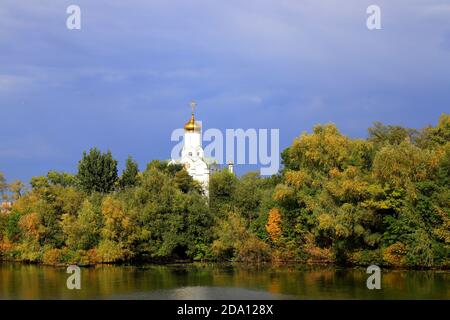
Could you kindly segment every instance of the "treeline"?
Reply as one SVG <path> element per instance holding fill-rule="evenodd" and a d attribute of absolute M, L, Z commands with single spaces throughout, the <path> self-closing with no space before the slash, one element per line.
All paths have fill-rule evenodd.
<path fill-rule="evenodd" d="M 344 135 L 332 124 L 316 126 L 311 134 L 303 133 L 282 153 L 283 167 L 279 174 L 268 178 L 262 178 L 256 173 L 249 173 L 239 178 L 225 170 L 212 175 L 210 180 L 209 199 L 204 196 L 200 187 L 181 166 L 153 160 L 142 172 L 131 158 L 127 159 L 126 167 L 119 177 L 116 162 L 110 152 L 103 153 L 96 149 L 84 154 L 79 163 L 77 175 L 51 171 L 45 176 L 31 178 L 31 190 L 23 190 L 23 185 L 16 180 L 10 187 L 0 174 L 0 193 L 15 200 L 12 208 L 0 212 L 0 256 L 5 259 L 52 264 L 82 264 L 154 261 L 167 261 L 177 259 L 205 260 L 229 260 L 249 262 L 275 261 L 319 262 L 358 265 L 402 266 L 418 268 L 437 267 L 450 267 L 450 115 L 443 114 L 436 126 L 418 130 L 376 123 L 369 130 L 368 139 L 352 139 Z"/>

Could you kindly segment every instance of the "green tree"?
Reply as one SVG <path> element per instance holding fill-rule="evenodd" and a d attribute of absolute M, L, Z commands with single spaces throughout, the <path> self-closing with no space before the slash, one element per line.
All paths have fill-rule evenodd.
<path fill-rule="evenodd" d="M 66 236 L 66 244 L 70 249 L 75 250 L 81 249 L 86 250 L 90 249 L 98 245 L 100 238 L 100 231 L 102 227 L 102 216 L 100 210 L 93 205 L 90 201 L 86 199 L 76 216 L 69 214 L 64 214 L 61 222 L 63 230 Z"/>
<path fill-rule="evenodd" d="M 52 170 L 48 172 L 47 176 L 48 182 L 54 185 L 60 185 L 64 187 L 75 186 L 76 182 L 75 175 L 63 172 L 59 172 Z"/>
<path fill-rule="evenodd" d="M 438 126 L 429 128 L 427 134 L 428 138 L 431 142 L 432 143 L 439 145 L 443 145 L 446 143 L 450 142 L 450 114 L 443 113 L 440 117 L 437 125 Z"/>
<path fill-rule="evenodd" d="M 19 222 L 21 216 L 19 212 L 13 211 L 8 216 L 6 234 L 9 240 L 14 241 L 18 241 L 20 237 L 20 233 Z"/>
<path fill-rule="evenodd" d="M 30 181 L 30 185 L 31 185 L 33 190 L 39 190 L 46 189 L 50 187 L 50 184 L 47 177 L 45 176 L 33 176 Z"/>
<path fill-rule="evenodd" d="M 352 149 L 352 144 L 361 143 L 357 140 L 353 141 L 345 135 L 341 134 L 334 124 L 327 124 L 325 125 L 316 125 L 313 129 L 313 133 L 309 134 L 305 132 L 300 137 L 295 139 L 291 147 L 282 153 L 283 161 L 285 165 L 286 169 L 297 170 L 304 168 L 310 170 L 316 175 L 323 174 L 327 175 L 332 168 L 344 169 L 349 165 L 355 165 L 355 162 L 361 162 L 363 159 L 355 159 L 355 154 Z"/>
<path fill-rule="evenodd" d="M 118 179 L 117 166 L 117 161 L 112 156 L 111 152 L 103 153 L 96 148 L 92 148 L 88 154 L 85 151 L 81 160 L 79 161 L 77 178 L 82 189 L 83 190 L 89 193 L 95 192 L 106 193 L 110 192 L 113 190 Z"/>
<path fill-rule="evenodd" d="M 258 173 L 254 172 L 250 172 L 241 177 L 237 182 L 235 191 L 233 196 L 233 202 L 236 206 L 237 210 L 245 217 L 246 217 L 250 224 L 251 224 L 254 219 L 257 215 L 262 198 L 262 194 L 263 190 L 262 180 Z"/>
<path fill-rule="evenodd" d="M 203 191 L 201 186 L 200 183 L 193 179 L 186 170 L 183 169 L 175 173 L 173 181 L 178 188 L 180 190 L 184 193 L 189 193 L 187 192 L 195 191 L 201 194 Z"/>
<path fill-rule="evenodd" d="M 221 260 L 234 260 L 246 262 L 261 262 L 269 259 L 269 246 L 254 235 L 248 231 L 245 221 L 240 214 L 231 212 L 225 219 L 220 219 L 214 230 L 216 238 L 212 244 L 212 251 L 215 257 Z"/>
<path fill-rule="evenodd" d="M 431 177 L 436 169 L 436 165 L 433 160 L 433 154 L 428 151 L 419 148 L 406 141 L 396 146 L 388 145 L 380 149 L 375 156 L 373 172 L 380 182 L 392 184 L 398 186 L 405 186 L 412 181 L 421 181 Z"/>
<path fill-rule="evenodd" d="M 136 185 L 138 181 L 138 175 L 139 171 L 137 162 L 135 162 L 131 156 L 129 156 L 126 161 L 126 166 L 121 175 L 119 182 L 121 188 L 124 189 L 128 187 L 132 187 Z"/>
<path fill-rule="evenodd" d="M 441 184 L 449 189 L 450 189 L 450 143 L 445 144 L 442 149 L 443 154 L 439 162 L 439 166 L 437 170 L 437 179 Z"/>
<path fill-rule="evenodd" d="M 225 219 L 220 219 L 214 230 L 217 239 L 212 243 L 212 249 L 215 256 L 220 259 L 224 259 L 229 260 L 237 256 L 242 245 L 248 236 L 245 220 L 241 216 L 240 214 L 232 212 L 233 213 L 229 213 Z"/>
<path fill-rule="evenodd" d="M 152 168 L 165 173 L 172 177 L 178 172 L 182 170 L 184 170 L 184 168 L 182 164 L 171 164 L 167 161 L 154 160 L 147 164 L 147 168 L 146 169 L 148 170 L 153 169 Z"/>
<path fill-rule="evenodd" d="M 224 169 L 211 175 L 209 183 L 209 190 L 210 206 L 214 214 L 221 216 L 226 216 L 228 212 L 233 211 L 235 205 L 233 201 L 238 180 L 236 176 L 228 171 L 229 170 Z"/>
<path fill-rule="evenodd" d="M 418 131 L 414 129 L 406 128 L 399 126 L 385 125 L 379 122 L 375 122 L 372 127 L 368 129 L 369 136 L 369 140 L 377 144 L 381 145 L 386 144 L 397 145 L 405 141 L 412 142 L 418 134 Z"/>

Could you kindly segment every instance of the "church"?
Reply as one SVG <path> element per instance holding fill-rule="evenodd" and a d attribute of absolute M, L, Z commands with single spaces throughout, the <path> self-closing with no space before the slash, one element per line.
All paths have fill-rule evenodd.
<path fill-rule="evenodd" d="M 192 111 L 190 119 L 184 126 L 184 133 L 183 146 L 180 159 L 172 159 L 168 164 L 182 164 L 192 178 L 200 183 L 206 196 L 208 196 L 209 178 L 212 173 L 218 170 L 218 164 L 216 160 L 212 158 L 208 158 L 204 156 L 204 151 L 202 145 L 202 126 L 200 122 L 195 120 L 195 110 L 196 104 L 193 100 L 190 104 Z"/>

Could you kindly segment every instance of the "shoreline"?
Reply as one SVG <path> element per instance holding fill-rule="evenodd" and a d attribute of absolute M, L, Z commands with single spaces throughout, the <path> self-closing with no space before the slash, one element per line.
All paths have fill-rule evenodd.
<path fill-rule="evenodd" d="M 161 266 L 174 266 L 189 265 L 193 266 L 201 264 L 211 264 L 221 266 L 235 266 L 252 268 L 255 267 L 278 267 L 301 266 L 317 266 L 350 269 L 366 268 L 370 265 L 342 265 L 331 262 L 316 262 L 294 261 L 278 261 L 254 262 L 254 263 L 234 261 L 224 261 L 204 260 L 200 261 L 190 260 L 175 260 L 162 262 L 160 261 L 144 261 L 137 263 L 124 262 L 108 263 L 76 264 L 65 263 L 53 264 L 48 264 L 40 262 L 35 262 L 5 259 L 0 259 L 0 264 L 12 264 L 31 265 L 48 267 L 59 268 L 67 267 L 71 265 L 76 265 L 83 268 L 95 268 L 103 266 L 128 267 Z M 385 270 L 396 271 L 450 271 L 450 267 L 446 266 L 442 267 L 418 267 L 396 266 L 381 265 L 379 266 Z"/>

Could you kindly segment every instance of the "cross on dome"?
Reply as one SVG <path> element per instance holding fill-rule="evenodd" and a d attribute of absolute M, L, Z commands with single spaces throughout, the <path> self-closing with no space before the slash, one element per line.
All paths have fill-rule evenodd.
<path fill-rule="evenodd" d="M 194 114 L 195 109 L 197 105 L 198 104 L 194 101 L 196 100 L 192 100 L 189 105 L 190 105 L 190 106 L 192 110 L 192 114 Z"/>
<path fill-rule="evenodd" d="M 194 112 L 197 105 L 197 104 L 193 99 L 189 104 L 192 110 L 192 114 L 190 120 L 185 124 L 184 129 L 189 132 L 200 131 L 200 125 L 195 122 Z"/>

